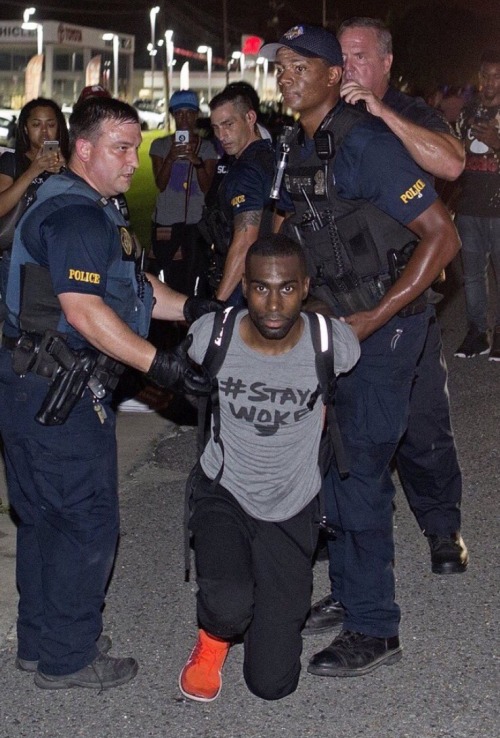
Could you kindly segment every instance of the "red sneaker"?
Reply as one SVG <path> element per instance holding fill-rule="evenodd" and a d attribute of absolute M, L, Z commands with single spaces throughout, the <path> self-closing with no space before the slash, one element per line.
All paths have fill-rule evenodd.
<path fill-rule="evenodd" d="M 197 641 L 179 677 L 179 684 L 180 690 L 185 697 L 196 701 L 209 702 L 214 700 L 218 697 L 222 686 L 221 671 L 230 648 L 230 642 L 212 637 L 200 628 Z"/>

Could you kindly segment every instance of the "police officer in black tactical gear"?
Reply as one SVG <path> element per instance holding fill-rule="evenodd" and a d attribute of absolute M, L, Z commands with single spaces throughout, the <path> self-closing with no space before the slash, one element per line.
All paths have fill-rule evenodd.
<path fill-rule="evenodd" d="M 135 676 L 139 667 L 135 659 L 109 657 L 110 638 L 102 633 L 102 611 L 106 587 L 113 564 L 119 530 L 115 420 L 110 404 L 111 392 L 125 364 L 143 372 L 160 385 L 195 394 L 207 391 L 207 380 L 188 362 L 185 344 L 169 353 L 159 350 L 146 340 L 151 315 L 164 320 L 193 320 L 214 305 L 175 293 L 157 280 L 136 270 L 136 239 L 110 198 L 127 191 L 138 163 L 137 150 L 142 138 L 136 110 L 119 100 L 95 98 L 78 105 L 71 117 L 69 172 L 51 177 L 19 224 L 14 242 L 7 298 L 8 312 L 0 353 L 0 428 L 4 442 L 9 498 L 19 519 L 17 553 L 17 582 L 20 593 L 17 668 L 34 673 L 36 686 L 47 690 L 79 686 L 100 689 L 124 684 Z"/>
<path fill-rule="evenodd" d="M 351 373 L 337 381 L 336 411 L 349 461 L 349 475 L 342 479 L 333 464 L 326 480 L 330 526 L 335 529 L 333 560 L 335 565 L 333 597 L 344 610 L 342 631 L 329 646 L 312 658 L 307 671 L 320 676 L 358 676 L 402 658 L 398 634 L 400 610 L 395 600 L 394 547 L 392 523 L 394 490 L 389 465 L 406 427 L 413 379 L 434 311 L 426 303 L 424 292 L 459 249 L 458 237 L 444 205 L 438 200 L 430 178 L 415 164 L 402 144 L 382 123 L 340 100 L 343 59 L 338 39 L 323 28 L 300 25 L 289 30 L 277 43 L 265 45 L 259 53 L 275 62 L 278 82 L 286 105 L 301 115 L 299 124 L 288 139 L 288 162 L 284 180 L 286 192 L 279 206 L 291 213 L 284 226 L 305 248 L 311 279 L 311 293 L 334 315 L 351 324 L 361 341 L 361 359 Z"/>
<path fill-rule="evenodd" d="M 228 157 L 228 169 L 217 191 L 215 202 L 208 210 L 204 219 L 214 251 L 212 282 L 217 298 L 228 304 L 243 304 L 243 299 L 240 284 L 243 272 L 246 253 L 258 236 L 271 230 L 272 212 L 270 194 L 274 171 L 275 159 L 271 141 L 261 139 L 257 125 L 257 115 L 247 94 L 238 86 L 230 85 L 210 101 L 211 121 L 214 132 Z"/>

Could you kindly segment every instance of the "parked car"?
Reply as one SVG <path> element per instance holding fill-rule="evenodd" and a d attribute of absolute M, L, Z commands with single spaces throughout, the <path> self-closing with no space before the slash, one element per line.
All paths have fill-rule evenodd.
<path fill-rule="evenodd" d="M 142 130 L 158 129 L 163 128 L 165 116 L 158 108 L 155 103 L 150 100 L 141 99 L 137 99 L 133 102 L 133 106 L 138 110 Z"/>

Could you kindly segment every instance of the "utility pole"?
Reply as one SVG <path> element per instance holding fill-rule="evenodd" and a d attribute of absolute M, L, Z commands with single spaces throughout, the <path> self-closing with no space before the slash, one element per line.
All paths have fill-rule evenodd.
<path fill-rule="evenodd" d="M 229 62 L 229 47 L 228 30 L 227 7 L 227 0 L 223 0 L 223 49 L 225 62 L 226 86 L 229 82 L 229 70 L 228 66 Z"/>

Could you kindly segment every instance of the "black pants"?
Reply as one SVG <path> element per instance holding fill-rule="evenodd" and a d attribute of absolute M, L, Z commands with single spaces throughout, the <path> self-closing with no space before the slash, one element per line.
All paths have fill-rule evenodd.
<path fill-rule="evenodd" d="M 196 296 L 203 297 L 208 296 L 209 247 L 201 235 L 196 224 L 175 223 L 170 226 L 159 226 L 153 223 L 152 244 L 157 263 L 157 271 L 163 270 L 165 282 L 174 289 L 189 296 Z"/>
<path fill-rule="evenodd" d="M 312 586 L 312 570 L 311 563 L 317 540 L 317 500 L 313 501 L 291 519 L 278 523 L 256 520 L 248 515 L 229 492 L 219 485 L 214 491 L 210 490 L 210 481 L 198 466 L 191 477 L 193 510 L 190 525 L 194 538 L 198 590 L 197 611 L 200 626 L 212 635 L 228 639 L 244 637 L 244 678 L 251 692 L 265 700 L 281 699 L 295 690 L 299 679 L 302 644 L 301 630 L 309 611 Z"/>

